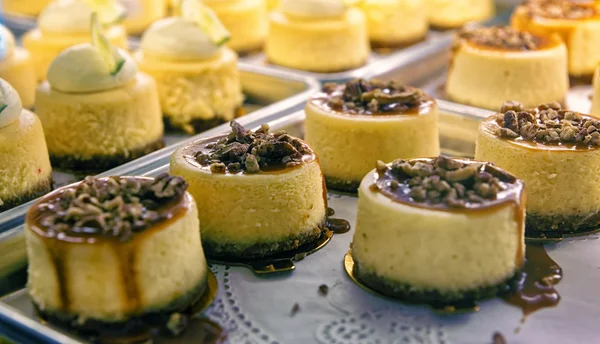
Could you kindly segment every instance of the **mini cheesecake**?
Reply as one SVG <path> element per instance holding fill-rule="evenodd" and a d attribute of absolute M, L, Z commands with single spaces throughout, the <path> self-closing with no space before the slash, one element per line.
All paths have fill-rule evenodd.
<path fill-rule="evenodd" d="M 480 125 L 477 138 L 475 158 L 479 160 L 489 161 L 509 171 L 525 181 L 527 188 L 527 231 L 572 232 L 597 228 L 600 224 L 600 183 L 596 182 L 600 164 L 600 119 L 570 111 L 562 110 L 560 104 L 556 103 L 541 105 L 534 109 L 526 110 L 519 102 L 506 102 L 499 113 L 488 118 Z"/>
<path fill-rule="evenodd" d="M 384 294 L 413 302 L 441 304 L 492 297 L 506 289 L 506 283 L 517 275 L 524 263 L 524 240 L 525 200 L 522 180 L 489 163 L 439 157 L 434 159 L 396 160 L 389 165 L 379 161 L 376 168 L 365 177 L 360 186 L 356 229 L 351 246 L 355 275 L 364 284 Z"/>
<path fill-rule="evenodd" d="M 128 34 L 133 35 L 140 35 L 154 22 L 166 16 L 167 12 L 167 0 L 120 0 L 120 3 L 125 7 L 127 14 L 123 24 Z"/>
<path fill-rule="evenodd" d="M 39 82 L 46 80 L 48 68 L 54 59 L 63 51 L 72 46 L 90 41 L 90 17 L 93 11 L 86 1 L 76 0 L 55 0 L 48 5 L 39 16 L 36 28 L 29 31 L 23 35 L 22 40 L 23 47 L 29 51 L 33 59 L 37 78 Z M 125 29 L 115 22 L 116 18 L 112 11 L 108 11 L 100 17 L 105 28 L 106 34 L 111 43 L 120 48 L 127 49 L 127 35 Z"/>
<path fill-rule="evenodd" d="M 416 43 L 425 39 L 429 28 L 425 4 L 426 0 L 402 0 L 398 1 L 382 0 L 367 0 L 362 3 L 361 7 L 364 12 L 366 17 L 369 36 L 372 48 L 401 48 Z"/>
<path fill-rule="evenodd" d="M 185 191 L 187 186 L 182 179 L 164 174 L 156 178 L 130 177 L 87 178 L 81 182 L 61 188 L 45 196 L 32 206 L 26 215 L 25 232 L 29 265 L 28 272 L 28 291 L 35 306 L 45 319 L 79 329 L 93 331 L 117 330 L 132 335 L 137 327 L 158 316 L 168 318 L 171 313 L 184 311 L 200 298 L 206 290 L 207 266 L 200 237 L 196 206 L 193 198 Z"/>
<path fill-rule="evenodd" d="M 316 72 L 335 72 L 347 70 L 361 66 L 365 64 L 370 52 L 369 41 L 365 16 L 360 9 L 349 7 L 341 0 L 284 0 L 279 10 L 270 14 L 270 28 L 266 43 L 265 52 L 270 63 L 290 68 Z"/>
<path fill-rule="evenodd" d="M 489 109 L 498 109 L 506 99 L 517 99 L 526 106 L 535 106 L 541 103 L 555 101 L 564 102 L 569 86 L 567 67 L 567 52 L 565 46 L 557 36 L 545 36 L 517 31 L 508 27 L 490 27 L 461 30 L 456 36 L 445 88 L 446 97 L 453 101 L 468 105 Z"/>
<path fill-rule="evenodd" d="M 35 90 L 37 85 L 37 81 L 34 66 L 30 54 L 25 49 L 16 46 L 14 35 L 4 26 L 0 24 L 0 78 L 8 82 L 17 92 L 21 100 L 23 107 L 30 108 L 34 105 Z"/>
<path fill-rule="evenodd" d="M 265 0 L 204 0 L 203 2 L 214 11 L 222 23 L 231 34 L 231 40 L 227 43 L 228 47 L 240 54 L 248 54 L 262 50 L 268 31 L 268 14 Z"/>
<path fill-rule="evenodd" d="M 53 165 L 67 170 L 97 172 L 117 166 L 163 147 L 163 123 L 156 83 L 150 76 L 137 71 L 136 63 L 128 54 L 109 45 L 107 40 L 98 39 L 97 46 L 87 43 L 71 47 L 63 52 L 53 61 L 48 74 L 48 81 L 39 86 L 36 97 L 36 112 L 42 121 Z"/>
<path fill-rule="evenodd" d="M 597 4 L 592 1 L 537 0 L 526 2 L 515 9 L 511 18 L 511 25 L 517 29 L 539 34 L 558 34 L 566 44 L 568 51 L 568 67 L 570 75 L 581 78 L 590 79 L 596 67 L 600 62 L 600 22 L 600 10 Z"/>
<path fill-rule="evenodd" d="M 237 67 L 238 56 L 234 51 L 222 45 L 227 41 L 229 34 L 225 31 L 217 37 L 211 37 L 199 23 L 186 15 L 189 11 L 181 11 L 184 17 L 170 17 L 155 22 L 144 34 L 141 41 L 141 50 L 134 55 L 141 70 L 149 74 L 156 80 L 164 119 L 168 128 L 193 133 L 200 132 L 234 119 L 241 109 L 244 98 L 241 88 L 240 77 Z"/>
<path fill-rule="evenodd" d="M 23 15 L 30 16 L 35 16 L 39 15 L 42 11 L 52 0 L 26 0 L 28 1 L 20 0 L 2 0 L 2 8 L 3 12 L 11 14 Z"/>
<path fill-rule="evenodd" d="M 418 89 L 391 82 L 387 83 L 357 79 L 344 84 L 327 84 L 307 102 L 306 108 L 305 135 L 306 140 L 319 155 L 321 166 L 329 188 L 344 191 L 355 192 L 363 178 L 377 160 L 390 161 L 398 157 L 407 158 L 439 155 L 440 150 L 438 132 L 438 108 L 434 99 Z"/>
<path fill-rule="evenodd" d="M 492 18 L 495 12 L 495 5 L 493 0 L 424 0 L 426 5 L 428 18 L 430 24 L 433 28 L 445 30 L 459 28 L 470 22 L 481 22 Z"/>
<path fill-rule="evenodd" d="M 43 195 L 51 190 L 52 172 L 43 130 L 40 120 L 31 112 L 22 108 L 22 104 L 18 94 L 6 81 L 0 79 L 0 197 L 0 212 L 21 204 Z"/>
<path fill-rule="evenodd" d="M 305 142 L 281 132 L 270 134 L 265 124 L 255 132 L 245 129 L 235 122 L 231 122 L 232 131 L 227 135 L 200 140 L 178 149 L 171 157 L 170 172 L 186 179 L 190 185 L 190 191 L 197 201 L 204 247 L 209 257 L 216 258 L 224 257 L 238 259 L 257 258 L 293 249 L 317 239 L 327 230 L 325 226 L 326 208 L 326 191 L 318 160 L 314 152 Z"/>

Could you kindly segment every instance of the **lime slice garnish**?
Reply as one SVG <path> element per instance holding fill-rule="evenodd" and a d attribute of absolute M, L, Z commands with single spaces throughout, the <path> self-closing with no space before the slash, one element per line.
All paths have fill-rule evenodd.
<path fill-rule="evenodd" d="M 111 44 L 102 31 L 102 28 L 100 24 L 98 19 L 98 15 L 94 12 L 91 17 L 91 37 L 93 46 L 98 50 L 105 62 L 111 75 L 115 75 L 120 70 L 123 65 L 125 61 L 121 56 L 119 56 L 115 48 Z"/>
<path fill-rule="evenodd" d="M 183 0 L 179 10 L 183 18 L 196 22 L 199 27 L 208 35 L 212 42 L 218 46 L 225 44 L 231 38 L 230 34 L 218 18 L 214 12 L 200 1 L 198 0 Z"/>
<path fill-rule="evenodd" d="M 120 21 L 124 20 L 127 15 L 127 12 L 124 6 L 118 2 L 114 0 L 83 0 L 92 10 L 94 12 L 98 13 L 100 21 L 103 25 L 108 25 L 120 22 Z"/>

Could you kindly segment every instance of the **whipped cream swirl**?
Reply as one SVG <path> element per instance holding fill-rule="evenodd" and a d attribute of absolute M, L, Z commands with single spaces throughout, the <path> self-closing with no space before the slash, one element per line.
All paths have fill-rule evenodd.
<path fill-rule="evenodd" d="M 43 32 L 60 33 L 89 32 L 90 24 L 90 17 L 92 13 L 92 9 L 82 0 L 59 0 L 51 2 L 48 6 L 46 6 L 39 16 L 38 21 L 38 26 Z"/>
<path fill-rule="evenodd" d="M 22 103 L 20 98 L 17 92 L 9 83 L 2 79 L 0 79 L 0 128 L 5 127 L 16 121 L 19 117 L 22 111 Z"/>
<path fill-rule="evenodd" d="M 285 14 L 298 17 L 317 18 L 337 17 L 342 15 L 346 12 L 347 7 L 343 0 L 284 0 L 281 5 L 281 9 Z"/>
<path fill-rule="evenodd" d="M 14 36 L 11 31 L 10 31 L 4 26 L 0 24 L 0 61 L 11 57 L 15 50 L 15 40 Z"/>

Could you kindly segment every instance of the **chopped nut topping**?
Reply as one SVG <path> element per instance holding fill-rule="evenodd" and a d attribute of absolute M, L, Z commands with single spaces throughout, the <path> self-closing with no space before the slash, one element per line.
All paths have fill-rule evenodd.
<path fill-rule="evenodd" d="M 39 205 L 40 218 L 39 223 L 51 234 L 55 236 L 61 233 L 74 237 L 99 236 L 110 237 L 125 241 L 131 239 L 134 234 L 143 231 L 153 224 L 165 219 L 170 214 L 163 214 L 160 210 L 161 206 L 179 200 L 187 188 L 187 184 L 182 178 L 162 174 L 154 179 L 141 179 L 130 177 L 110 177 L 102 179 L 87 177 L 75 187 L 67 188 L 57 197 Z"/>
<path fill-rule="evenodd" d="M 319 294 L 322 296 L 327 296 L 327 295 L 329 291 L 329 287 L 325 284 L 323 284 L 319 286 Z"/>
<path fill-rule="evenodd" d="M 574 20 L 588 18 L 597 14 L 597 10 L 592 2 L 583 2 L 559 0 L 530 0 L 524 4 L 526 10 L 529 16 L 534 17 L 538 17 L 554 19 L 567 19 Z"/>
<path fill-rule="evenodd" d="M 497 199 L 499 193 L 509 188 L 507 183 L 512 183 L 516 180 L 511 176 L 488 171 L 489 164 L 474 162 L 465 162 L 441 156 L 435 159 L 425 160 L 396 160 L 384 169 L 378 169 L 378 178 L 375 185 L 377 189 L 394 198 L 420 203 L 425 203 L 453 208 L 470 208 Z"/>
<path fill-rule="evenodd" d="M 292 167 L 302 164 L 305 155 L 314 154 L 309 146 L 299 139 L 293 137 L 282 131 L 270 135 L 268 125 L 264 124 L 255 132 L 246 129 L 237 122 L 231 121 L 232 132 L 226 137 L 221 139 L 217 142 L 205 145 L 206 150 L 201 150 L 194 155 L 197 162 L 203 166 L 209 166 L 212 173 L 258 173 L 265 170 L 277 168 Z"/>
<path fill-rule="evenodd" d="M 464 29 L 458 33 L 458 37 L 468 41 L 472 44 L 501 49 L 522 51 L 535 50 L 539 49 L 543 44 L 545 39 L 527 32 L 521 32 L 507 26 L 501 27 L 488 27 L 468 28 Z"/>
<path fill-rule="evenodd" d="M 510 101 L 505 103 L 501 108 L 501 112 L 495 115 L 495 120 L 499 127 L 495 134 L 503 138 L 516 139 L 554 145 L 565 144 L 571 144 L 591 146 L 600 146 L 600 121 L 573 111 L 562 110 L 561 105 L 556 102 L 541 105 L 534 109 L 525 110 L 519 102 Z"/>
<path fill-rule="evenodd" d="M 348 114 L 365 115 L 377 115 L 395 114 L 419 108 L 421 104 L 430 101 L 426 95 L 419 89 L 399 84 L 393 81 L 386 83 L 374 80 L 369 81 L 362 79 L 355 79 L 343 85 L 328 83 L 323 86 L 322 92 L 327 93 L 325 97 L 328 105 L 331 109 Z"/>

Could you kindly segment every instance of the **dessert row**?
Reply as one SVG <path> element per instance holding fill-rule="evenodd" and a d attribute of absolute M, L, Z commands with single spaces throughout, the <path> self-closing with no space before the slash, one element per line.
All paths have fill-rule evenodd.
<path fill-rule="evenodd" d="M 494 13 L 494 0 L 457 0 L 450 2 L 443 0 L 406 0 L 398 1 L 376 0 L 358 1 L 336 0 L 284 0 L 275 5 L 271 14 L 265 0 L 205 0 L 206 5 L 214 11 L 231 35 L 228 47 L 241 54 L 259 51 L 264 48 L 269 62 L 287 67 L 318 72 L 332 72 L 351 69 L 366 63 L 370 50 L 370 42 L 373 47 L 397 48 L 406 46 L 425 39 L 430 24 L 435 27 L 455 28 L 471 21 L 482 21 L 490 18 Z M 166 0 L 125 0 L 122 5 L 118 0 L 73 0 L 39 1 L 38 27 L 26 33 L 23 39 L 24 47 L 30 51 L 35 61 L 38 80 L 44 80 L 48 66 L 56 55 L 70 46 L 88 41 L 88 29 L 87 20 L 92 8 L 102 13 L 108 36 L 112 42 L 123 49 L 127 48 L 127 34 L 141 34 L 155 22 L 166 16 Z M 21 12 L 27 9 L 33 11 L 37 6 L 18 0 L 7 0 L 3 6 L 8 12 Z M 173 13 L 178 13 L 181 0 L 173 1 Z M 126 10 L 138 19 L 121 21 L 125 16 Z"/>

